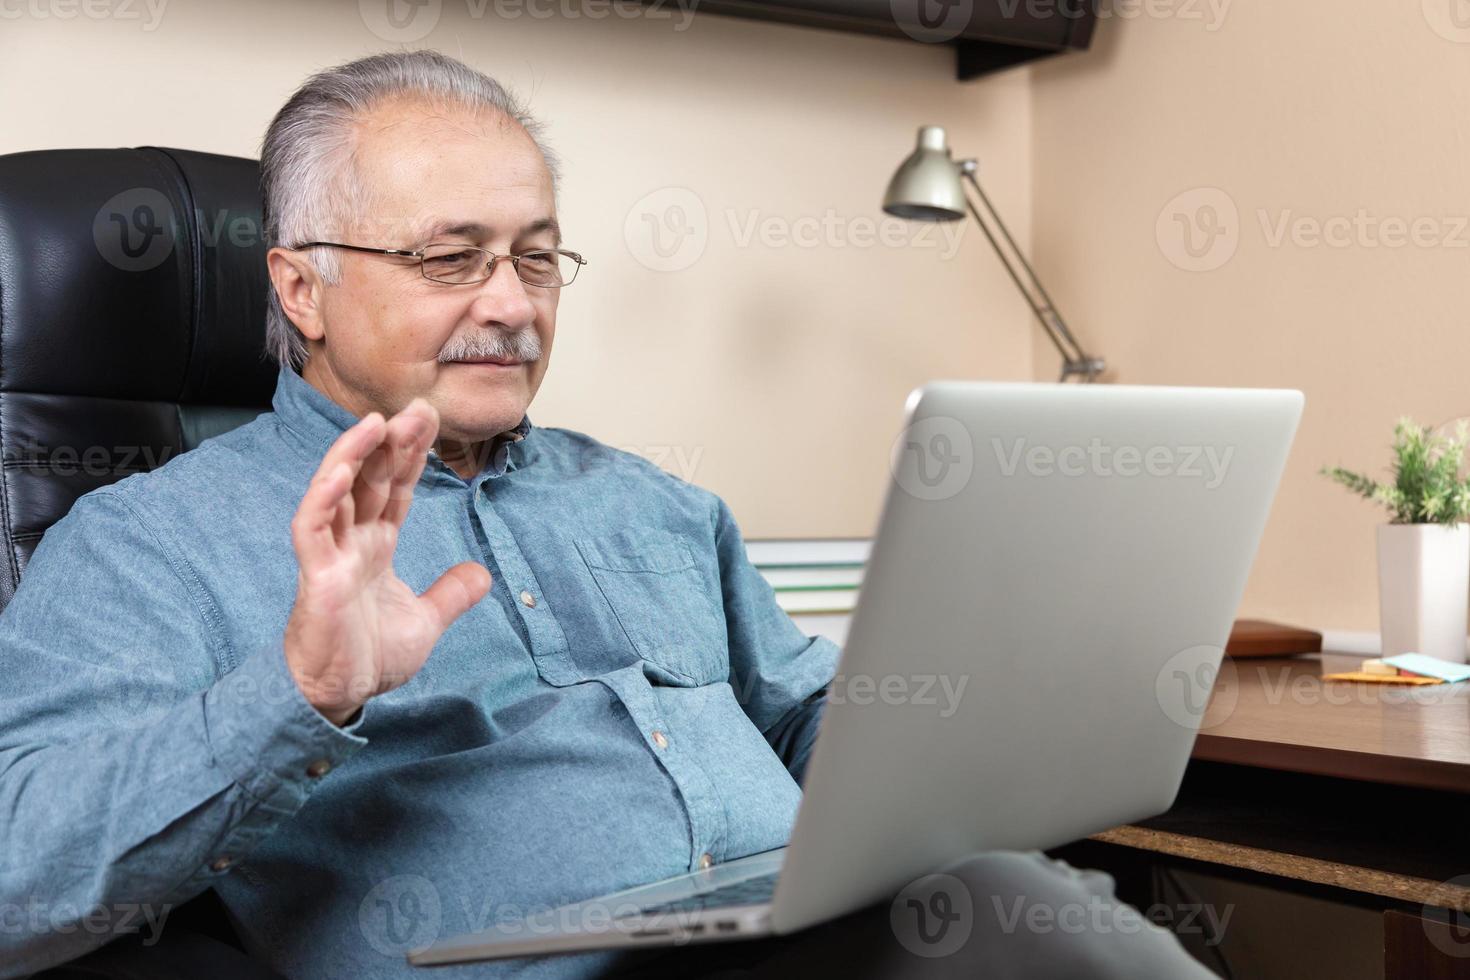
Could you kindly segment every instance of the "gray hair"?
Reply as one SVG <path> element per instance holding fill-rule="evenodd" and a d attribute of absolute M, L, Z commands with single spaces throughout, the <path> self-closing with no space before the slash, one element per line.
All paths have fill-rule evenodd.
<path fill-rule="evenodd" d="M 261 186 L 267 247 L 284 246 L 327 237 L 329 229 L 342 227 L 349 217 L 364 214 L 369 202 L 353 168 L 356 123 L 372 108 L 394 97 L 422 97 L 438 103 L 497 112 L 521 126 L 540 150 L 555 183 L 559 171 L 557 158 L 543 142 L 543 126 L 529 114 L 524 105 L 496 80 L 451 57 L 429 50 L 375 54 L 317 73 L 307 80 L 276 114 L 266 132 L 261 148 Z M 281 365 L 300 369 L 307 358 L 306 339 L 288 319 L 273 288 L 269 290 L 266 326 L 267 352 Z M 335 249 L 312 249 L 308 257 L 326 284 L 333 285 L 340 281 L 341 265 Z"/>

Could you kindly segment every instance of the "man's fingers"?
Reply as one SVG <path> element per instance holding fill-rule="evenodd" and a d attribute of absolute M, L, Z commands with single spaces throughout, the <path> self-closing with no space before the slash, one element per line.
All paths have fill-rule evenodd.
<path fill-rule="evenodd" d="M 391 487 L 382 517 L 400 527 L 411 506 L 414 489 L 427 461 L 427 453 L 438 431 L 438 414 L 424 399 L 415 399 L 389 422 L 390 442 L 394 445 Z"/>
<path fill-rule="evenodd" d="M 354 471 L 349 484 L 349 492 L 341 496 L 338 500 L 332 516 L 332 529 L 335 539 L 339 544 L 345 542 L 352 526 L 355 521 L 355 503 L 353 495 L 350 491 L 352 485 L 357 479 Z"/>
<path fill-rule="evenodd" d="M 420 600 L 432 607 L 437 617 L 441 632 L 488 593 L 491 583 L 491 575 L 484 566 L 474 562 L 464 562 L 450 568 L 420 596 Z"/>
<path fill-rule="evenodd" d="M 338 501 L 347 494 L 352 484 L 351 469 L 346 463 L 338 462 L 334 470 L 320 470 L 310 483 L 291 525 L 294 546 L 302 568 L 314 567 L 330 560 L 335 551 L 332 523 Z"/>
<path fill-rule="evenodd" d="M 381 413 L 373 412 L 365 416 L 336 439 L 325 455 L 318 469 L 318 473 L 329 472 L 339 463 L 348 463 L 355 475 L 362 462 L 382 441 L 386 432 L 386 423 Z"/>
<path fill-rule="evenodd" d="M 366 457 L 353 487 L 354 518 L 359 524 L 376 520 L 383 512 L 388 503 L 391 486 L 391 457 L 394 450 L 391 441 L 391 427 L 389 427 L 382 442 Z"/>
<path fill-rule="evenodd" d="M 293 540 L 300 560 L 304 565 L 314 565 L 330 559 L 334 552 L 334 523 L 344 499 L 350 501 L 349 492 L 362 458 L 382 441 L 386 427 L 379 413 L 371 413 L 338 437 L 323 458 L 292 521 Z"/>
<path fill-rule="evenodd" d="M 318 479 L 322 474 L 335 473 L 342 467 L 346 467 L 348 475 L 346 490 L 350 491 L 365 458 L 381 443 L 386 432 L 386 425 L 380 413 L 373 412 L 363 418 L 339 436 L 325 455 L 317 471 Z M 333 496 L 330 512 L 314 514 L 310 519 L 313 528 L 324 520 L 329 523 L 336 538 L 344 537 L 353 520 L 353 497 L 349 491 Z"/>

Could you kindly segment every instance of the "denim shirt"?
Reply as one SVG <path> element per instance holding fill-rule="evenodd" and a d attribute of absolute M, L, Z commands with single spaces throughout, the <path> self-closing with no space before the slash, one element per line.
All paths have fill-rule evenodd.
<path fill-rule="evenodd" d="M 464 480 L 431 453 L 398 541 L 394 569 L 417 592 L 459 561 L 482 561 L 494 576 L 492 592 L 447 629 L 419 674 L 401 688 L 371 700 L 350 727 L 337 728 L 315 712 L 289 678 L 281 640 L 297 588 L 289 522 L 326 449 L 356 418 L 290 370 L 281 371 L 272 411 L 154 470 L 89 493 L 44 536 L 0 625 L 0 976 L 23 976 L 137 929 L 149 940 L 169 908 L 213 887 L 249 951 L 291 978 L 415 977 L 402 953 L 440 938 L 785 844 L 800 797 L 799 782 L 839 651 L 831 642 L 802 635 L 747 559 L 738 528 L 724 502 L 638 458 L 571 431 L 521 424 L 473 479 Z M 443 968 L 442 976 L 591 976 L 617 965 L 612 953 Z"/>

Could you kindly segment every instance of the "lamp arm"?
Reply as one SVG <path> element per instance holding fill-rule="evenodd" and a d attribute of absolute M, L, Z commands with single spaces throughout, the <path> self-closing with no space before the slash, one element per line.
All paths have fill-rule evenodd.
<path fill-rule="evenodd" d="M 1034 288 L 1035 294 L 1027 287 L 981 213 L 967 195 L 966 205 L 1016 286 L 1027 302 L 1047 336 L 1057 349 L 1063 360 L 1060 382 L 1076 375 L 1088 382 L 1094 381 L 1106 366 L 1104 359 L 1089 355 L 1072 333 L 1020 248 L 1016 244 L 1003 221 L 974 175 L 976 161 L 966 160 L 956 166 L 974 189 Z"/>
<path fill-rule="evenodd" d="M 1032 310 L 1046 335 L 1052 342 L 1064 360 L 1070 362 L 1076 358 L 1075 352 L 1068 348 L 1068 338 L 1057 329 L 1047 317 L 1043 308 L 1025 287 L 1014 268 L 1001 249 L 995 237 L 983 217 L 971 202 L 967 201 L 967 205 L 972 215 L 985 234 L 1017 288 Z"/>

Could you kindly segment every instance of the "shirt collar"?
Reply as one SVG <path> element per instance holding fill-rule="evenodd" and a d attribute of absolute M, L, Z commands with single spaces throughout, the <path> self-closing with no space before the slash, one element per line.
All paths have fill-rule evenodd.
<path fill-rule="evenodd" d="M 272 401 L 273 409 L 286 428 L 299 438 L 309 454 L 319 460 L 340 435 L 358 421 L 357 417 L 308 382 L 288 365 L 279 370 L 276 389 Z M 480 476 L 497 477 L 526 463 L 525 441 L 534 428 L 527 414 L 514 428 L 495 440 L 494 449 Z M 430 450 L 422 479 L 445 479 L 462 484 L 467 483 Z"/>

